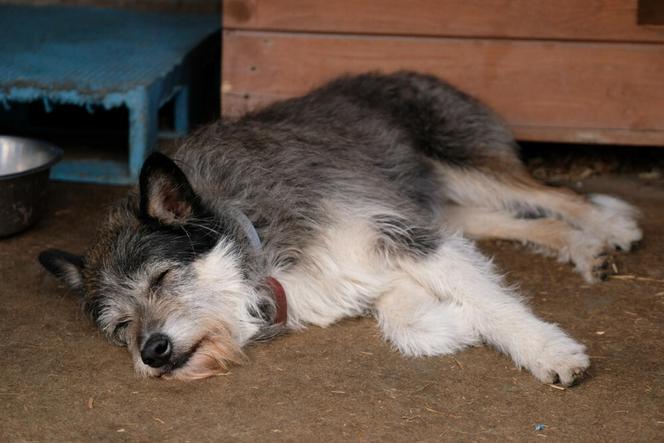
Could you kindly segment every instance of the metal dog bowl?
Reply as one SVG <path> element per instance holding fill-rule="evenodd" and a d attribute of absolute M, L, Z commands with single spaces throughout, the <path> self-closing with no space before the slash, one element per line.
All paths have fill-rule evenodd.
<path fill-rule="evenodd" d="M 37 221 L 44 209 L 50 169 L 52 165 L 59 161 L 62 156 L 62 150 L 48 143 L 31 139 L 8 136 L 0 136 L 0 238 L 22 231 Z"/>

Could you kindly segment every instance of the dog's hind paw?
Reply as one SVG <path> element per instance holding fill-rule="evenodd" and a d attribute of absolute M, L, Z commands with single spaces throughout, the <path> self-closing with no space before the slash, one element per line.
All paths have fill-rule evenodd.
<path fill-rule="evenodd" d="M 564 249 L 560 251 L 559 260 L 565 262 L 570 261 L 575 265 L 575 269 L 580 273 L 587 282 L 592 283 L 606 280 L 611 272 L 611 265 L 613 258 L 607 251 L 605 242 L 582 231 L 574 230 L 568 241 L 568 246 Z"/>
<path fill-rule="evenodd" d="M 622 200 L 610 196 L 599 194 L 594 194 L 590 196 L 590 200 L 599 210 L 601 215 L 596 224 L 598 229 L 597 233 L 602 235 L 608 246 L 616 250 L 625 251 L 629 251 L 642 237 L 642 232 L 637 223 L 638 214 L 638 210 Z"/>

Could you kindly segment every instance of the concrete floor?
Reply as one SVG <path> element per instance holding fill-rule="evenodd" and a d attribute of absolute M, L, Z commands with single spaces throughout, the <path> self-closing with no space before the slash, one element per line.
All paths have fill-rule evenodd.
<path fill-rule="evenodd" d="M 49 215 L 28 232 L 0 241 L 0 352 L 0 441 L 109 440 L 154 441 L 252 441 L 256 440 L 303 441 L 439 441 L 552 440 L 577 441 L 664 441 L 664 186 L 630 177 L 608 175 L 583 182 L 583 190 L 605 191 L 628 199 L 643 211 L 644 242 L 636 252 L 616 257 L 620 277 L 589 287 L 568 267 L 504 241 L 482 244 L 511 282 L 518 282 L 538 315 L 557 322 L 588 346 L 592 361 L 590 376 L 579 386 L 565 390 L 540 384 L 526 372 L 517 371 L 506 357 L 482 346 L 452 356 L 416 359 L 400 357 L 383 342 L 372 319 L 348 320 L 324 330 L 316 328 L 248 348 L 249 365 L 234 368 L 228 375 L 189 384 L 136 378 L 125 350 L 109 345 L 83 316 L 75 297 L 42 270 L 35 259 L 40 250 L 51 246 L 81 252 L 90 241 L 107 204 L 123 193 L 124 189 L 84 185 L 54 184 Z"/>

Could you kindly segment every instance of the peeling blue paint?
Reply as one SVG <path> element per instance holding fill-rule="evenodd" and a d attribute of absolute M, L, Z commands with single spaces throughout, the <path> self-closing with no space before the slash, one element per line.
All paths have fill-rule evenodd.
<path fill-rule="evenodd" d="M 187 55 L 206 38 L 221 27 L 217 16 L 188 15 L 64 6 L 28 6 L 0 5 L 0 104 L 7 110 L 12 102 L 30 102 L 42 100 L 47 113 L 54 105 L 65 104 L 83 106 L 89 113 L 98 108 L 106 110 L 123 106 L 129 109 L 130 151 L 128 163 L 122 167 L 108 162 L 62 162 L 54 171 L 54 178 L 88 181 L 124 183 L 136 180 L 143 160 L 157 142 L 157 109 L 174 96 L 176 103 L 176 132 L 183 133 L 188 130 L 188 62 Z"/>
<path fill-rule="evenodd" d="M 48 98 L 49 97 L 44 96 L 43 98 L 42 96 L 42 100 L 45 110 L 47 113 L 51 113 L 52 111 L 52 107 Z"/>

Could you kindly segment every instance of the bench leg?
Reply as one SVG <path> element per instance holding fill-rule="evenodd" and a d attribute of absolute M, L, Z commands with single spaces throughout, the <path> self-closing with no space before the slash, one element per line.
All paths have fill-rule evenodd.
<path fill-rule="evenodd" d="M 147 156 L 157 146 L 158 118 L 158 100 L 155 92 L 148 89 L 143 88 L 132 93 L 132 99 L 128 101 L 127 105 L 129 109 L 129 174 L 134 179 L 138 178 L 142 164 Z"/>
<path fill-rule="evenodd" d="M 180 90 L 175 96 L 174 109 L 174 129 L 178 136 L 185 136 L 189 130 L 189 87 L 185 85 Z"/>

